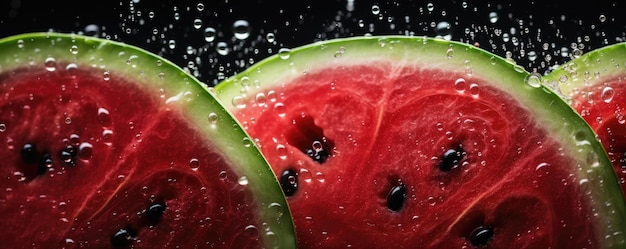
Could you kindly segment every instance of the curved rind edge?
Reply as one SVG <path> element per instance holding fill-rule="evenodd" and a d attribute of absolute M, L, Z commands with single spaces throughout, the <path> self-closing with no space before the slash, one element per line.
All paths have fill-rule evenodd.
<path fill-rule="evenodd" d="M 337 39 L 314 43 L 279 53 L 261 61 L 244 71 L 219 83 L 215 88 L 215 92 L 227 108 L 236 112 L 237 108 L 233 101 L 237 98 L 247 98 L 246 93 L 276 87 L 310 70 L 332 66 L 348 65 L 354 63 L 364 63 L 373 59 L 391 59 L 399 65 L 416 65 L 465 73 L 469 78 L 500 79 L 497 87 L 511 94 L 536 117 L 538 123 L 560 142 L 567 146 L 563 149 L 578 162 L 573 171 L 577 172 L 579 179 L 585 179 L 589 181 L 591 189 L 597 189 L 591 197 L 592 207 L 601 214 L 598 221 L 598 228 L 605 236 L 606 248 L 623 248 L 626 243 L 625 235 L 626 231 L 626 209 L 616 177 L 606 153 L 597 139 L 594 132 L 578 114 L 551 89 L 541 84 L 543 80 L 541 75 L 527 73 L 525 69 L 503 58 L 476 47 L 463 43 L 423 37 L 389 36 L 368 36 Z"/>
<path fill-rule="evenodd" d="M 571 98 L 571 94 L 576 91 L 587 86 L 598 83 L 602 83 L 606 80 L 619 75 L 626 75 L 626 42 L 623 42 L 602 47 L 584 54 L 561 65 L 546 75 L 543 83 L 556 89 L 567 99 Z"/>
<path fill-rule="evenodd" d="M 164 101 L 179 102 L 180 112 L 198 132 L 204 134 L 203 139 L 221 153 L 238 176 L 246 176 L 250 190 L 258 202 L 259 216 L 273 234 L 278 236 L 279 248 L 295 248 L 296 243 L 295 232 L 288 207 L 279 184 L 271 169 L 254 143 L 245 142 L 252 141 L 239 124 L 221 104 L 209 88 L 179 67 L 166 59 L 138 47 L 114 41 L 78 35 L 47 32 L 49 33 L 29 33 L 12 36 L 0 39 L 0 50 L 3 54 L 0 58 L 0 74 L 22 67 L 43 69 L 46 58 L 54 58 L 59 70 L 72 62 L 79 68 L 85 67 L 107 71 L 111 77 L 123 77 L 132 79 L 147 91 L 157 94 L 166 94 Z M 265 239 L 266 248 L 274 248 L 276 242 Z M 209 114 L 217 116 L 216 120 L 209 121 Z"/>

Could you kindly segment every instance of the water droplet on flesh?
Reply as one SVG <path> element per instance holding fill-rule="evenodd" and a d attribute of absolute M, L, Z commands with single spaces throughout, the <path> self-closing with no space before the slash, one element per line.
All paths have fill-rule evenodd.
<path fill-rule="evenodd" d="M 277 102 L 276 104 L 275 102 L 273 109 L 274 107 L 274 112 L 280 117 L 284 117 L 286 114 L 286 109 L 283 103 L 279 102 Z"/>
<path fill-rule="evenodd" d="M 489 21 L 492 23 L 496 23 L 498 20 L 498 14 L 495 12 L 490 12 L 489 15 Z"/>
<path fill-rule="evenodd" d="M 194 19 L 193 23 L 193 27 L 196 29 L 200 29 L 201 28 L 203 23 L 202 20 L 197 18 L 198 19 Z"/>
<path fill-rule="evenodd" d="M 466 82 L 464 78 L 459 78 L 455 81 L 454 85 L 455 89 L 459 92 L 464 92 L 466 87 Z"/>
<path fill-rule="evenodd" d="M 218 44 L 216 46 L 216 50 L 218 53 L 219 54 L 224 56 L 229 54 L 230 50 L 227 43 L 225 42 L 218 42 Z"/>
<path fill-rule="evenodd" d="M 193 170 L 197 170 L 199 168 L 200 164 L 198 159 L 196 158 L 192 158 L 189 163 L 189 167 Z"/>
<path fill-rule="evenodd" d="M 80 158 L 84 160 L 88 160 L 92 158 L 93 152 L 93 148 L 92 144 L 85 142 L 84 142 L 79 145 L 79 147 L 78 154 Z"/>
<path fill-rule="evenodd" d="M 615 94 L 614 88 L 607 86 L 602 89 L 601 96 L 602 100 L 606 103 L 610 103 L 612 100 Z"/>
<path fill-rule="evenodd" d="M 277 152 L 280 159 L 284 159 L 283 160 L 287 158 L 287 150 L 285 146 L 281 144 L 278 144 L 276 147 Z"/>

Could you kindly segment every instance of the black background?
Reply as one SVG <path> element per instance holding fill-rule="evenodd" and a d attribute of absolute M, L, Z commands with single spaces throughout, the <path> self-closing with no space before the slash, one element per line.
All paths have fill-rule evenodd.
<path fill-rule="evenodd" d="M 356 0 L 266 1 L 261 0 L 243 1 L 221 0 L 173 1 L 130 0 L 116 1 L 69 1 L 3 0 L 0 10 L 0 37 L 29 32 L 52 31 L 85 34 L 123 42 L 138 46 L 160 55 L 187 69 L 208 85 L 212 85 L 283 48 L 291 48 L 320 40 L 369 34 L 376 35 L 395 34 L 424 36 L 451 35 L 451 40 L 473 44 L 504 57 L 509 57 L 530 71 L 547 72 L 554 66 L 565 62 L 583 52 L 626 40 L 626 4 L 616 1 L 594 2 L 558 1 L 519 1 L 515 3 L 478 1 L 366 1 Z M 236 20 L 245 20 L 249 23 L 250 37 L 240 41 L 234 37 L 232 26 Z M 210 26 L 218 31 L 214 41 L 208 42 L 204 39 L 203 30 Z M 225 43 L 230 51 L 226 56 L 216 52 L 217 42 Z M 439 30 L 435 25 L 441 22 L 449 22 L 450 29 Z M 194 19 L 202 20 L 202 28 L 196 29 L 193 24 Z M 275 42 L 269 42 L 266 37 L 269 32 L 276 36 Z M 498 21 L 490 21 L 490 12 L 498 15 Z M 372 13 L 373 5 L 379 6 L 379 13 Z M 530 50 L 536 53 L 535 57 L 528 57 Z M 176 46 L 170 47 L 171 40 L 175 41 Z M 198 11 L 198 3 L 205 5 Z"/>

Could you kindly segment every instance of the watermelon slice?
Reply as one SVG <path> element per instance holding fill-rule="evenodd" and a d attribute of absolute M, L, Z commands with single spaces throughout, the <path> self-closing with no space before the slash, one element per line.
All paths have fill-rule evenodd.
<path fill-rule="evenodd" d="M 556 87 L 597 133 L 599 138 L 607 151 L 620 182 L 623 191 L 626 191 L 626 78 L 626 42 L 609 46 L 590 52 L 563 65 L 546 76 L 546 83 Z"/>
<path fill-rule="evenodd" d="M 541 76 L 529 73 L 501 58 L 469 45 L 428 38 L 391 36 L 346 38 L 317 43 L 282 52 L 217 85 L 215 91 L 255 140 L 277 175 L 290 204 L 299 244 L 302 248 L 619 248 L 625 248 L 626 212 L 618 183 L 607 156 L 590 127 L 557 95 L 541 84 Z"/>
<path fill-rule="evenodd" d="M 0 202 L 1 247 L 22 248 L 157 248 L 293 248 L 295 244 L 293 225 L 281 188 L 269 167 L 245 133 L 202 84 L 168 61 L 138 48 L 116 42 L 73 35 L 46 33 L 20 35 L 0 40 L 0 142 L 2 160 Z"/>

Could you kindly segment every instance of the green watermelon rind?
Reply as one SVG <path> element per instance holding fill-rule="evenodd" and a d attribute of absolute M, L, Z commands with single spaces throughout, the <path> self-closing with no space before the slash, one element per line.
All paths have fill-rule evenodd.
<path fill-rule="evenodd" d="M 474 77 L 494 82 L 498 88 L 510 93 L 535 116 L 538 124 L 564 146 L 563 151 L 579 163 L 572 169 L 580 180 L 584 179 L 588 181 L 588 190 L 592 191 L 589 203 L 597 214 L 597 231 L 605 237 L 600 238 L 606 248 L 623 248 L 626 243 L 624 235 L 626 231 L 626 209 L 618 183 L 606 153 L 597 139 L 594 132 L 580 116 L 550 88 L 541 85 L 541 75 L 529 73 L 522 67 L 510 61 L 479 48 L 459 42 L 423 37 L 389 36 L 368 36 L 337 39 L 319 42 L 288 50 L 284 50 L 223 81 L 215 87 L 215 91 L 225 106 L 234 112 L 242 106 L 240 100 L 252 97 L 246 94 L 277 88 L 294 78 L 307 72 L 330 66 L 337 67 L 353 64 L 367 64 L 367 61 L 387 59 L 401 66 L 412 65 L 467 74 L 467 79 Z"/>
<path fill-rule="evenodd" d="M 30 70 L 45 70 L 44 64 L 47 58 L 54 58 L 58 70 L 63 70 L 68 64 L 73 63 L 79 68 L 103 70 L 109 73 L 112 78 L 121 77 L 135 84 L 154 96 L 165 94 L 165 100 L 180 102 L 180 111 L 191 127 L 195 128 L 202 136 L 198 138 L 213 146 L 221 154 L 223 158 L 236 174 L 247 179 L 247 186 L 252 193 L 258 206 L 259 230 L 262 234 L 271 231 L 275 237 L 264 239 L 265 248 L 275 248 L 277 241 L 280 248 L 295 248 L 295 233 L 288 206 L 275 176 L 255 145 L 238 123 L 223 107 L 208 87 L 168 60 L 135 46 L 109 40 L 72 34 L 48 33 L 28 33 L 0 39 L 0 74 L 8 73 L 18 68 L 26 68 Z M 209 114 L 217 118 L 210 121 Z"/>
<path fill-rule="evenodd" d="M 544 84 L 554 88 L 561 93 L 566 100 L 569 100 L 575 92 L 591 85 L 603 82 L 609 80 L 613 77 L 621 75 L 626 75 L 626 42 L 614 44 L 602 47 L 584 54 L 579 57 L 572 60 L 561 65 L 544 77 Z"/>

